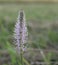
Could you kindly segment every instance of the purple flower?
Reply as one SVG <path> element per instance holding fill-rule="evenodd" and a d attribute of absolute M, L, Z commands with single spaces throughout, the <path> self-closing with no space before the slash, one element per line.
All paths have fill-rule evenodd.
<path fill-rule="evenodd" d="M 20 52 L 20 49 L 21 47 L 24 52 L 25 48 L 24 44 L 27 43 L 28 35 L 28 33 L 26 24 L 25 15 L 23 11 L 20 11 L 19 14 L 15 27 L 14 32 L 14 36 L 16 43 L 15 42 L 17 50 Z"/>

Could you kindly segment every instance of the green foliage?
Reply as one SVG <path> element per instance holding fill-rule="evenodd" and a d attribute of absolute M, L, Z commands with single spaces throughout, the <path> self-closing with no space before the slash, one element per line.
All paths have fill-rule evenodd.
<path fill-rule="evenodd" d="M 12 45 L 8 42 L 6 44 L 6 48 L 8 52 L 10 55 L 11 61 L 11 65 L 22 65 L 20 61 L 20 55 L 19 55 L 17 51 L 16 53 L 16 51 Z M 28 61 L 23 57 L 23 63 L 27 64 L 25 65 L 30 65 Z"/>
<path fill-rule="evenodd" d="M 29 23 L 32 25 L 28 26 L 28 28 L 29 38 L 28 43 L 30 43 L 30 47 L 35 48 L 39 48 L 39 47 L 43 49 L 44 49 L 49 46 L 46 45 L 48 45 L 47 38 L 48 40 L 48 41 L 52 43 L 52 45 L 58 45 L 58 29 L 57 31 L 53 31 L 49 29 L 52 27 L 48 26 L 48 24 L 53 23 L 53 21 L 57 21 L 58 19 L 58 4 L 25 4 L 27 5 L 23 4 L 0 4 L 0 49 L 7 49 L 10 55 L 11 59 L 11 65 L 21 65 L 20 58 L 19 54 L 18 57 L 14 48 L 12 36 L 13 35 L 13 31 L 15 23 L 16 22 L 18 13 L 17 13 L 21 8 L 24 9 L 26 15 L 27 23 Z M 44 57 L 44 61 L 48 61 L 50 64 L 50 61 L 52 53 L 48 53 L 46 57 L 45 59 Z M 30 65 L 26 59 L 24 58 L 23 57 L 24 62 L 26 65 Z M 47 22 L 49 23 L 45 24 L 46 22 L 44 21 L 49 21 Z M 38 21 L 36 25 L 36 23 L 33 22 L 35 22 Z M 35 25 L 38 27 L 37 29 L 35 26 Z M 44 30 L 44 29 L 45 26 L 45 29 L 48 29 L 46 30 Z M 35 30 L 35 34 L 34 32 Z M 32 22 L 29 22 L 30 21 Z"/>
<path fill-rule="evenodd" d="M 57 45 L 58 41 L 58 33 L 53 31 L 49 31 L 48 34 L 48 36 L 51 42 L 55 44 L 56 43 Z"/>
<path fill-rule="evenodd" d="M 11 59 L 11 61 L 12 65 L 15 65 L 17 63 L 16 56 L 16 52 L 13 48 L 13 46 L 12 48 L 9 42 L 7 42 L 6 47 L 10 55 Z M 20 62 L 19 61 L 19 63 L 20 63 Z"/>
<path fill-rule="evenodd" d="M 47 43 L 45 39 L 43 38 L 39 38 L 39 46 L 45 48 L 47 45 Z"/>

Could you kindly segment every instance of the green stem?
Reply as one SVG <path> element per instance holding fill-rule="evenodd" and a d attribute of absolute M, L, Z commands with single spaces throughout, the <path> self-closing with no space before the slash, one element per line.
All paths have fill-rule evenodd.
<path fill-rule="evenodd" d="M 24 65 L 23 62 L 23 52 L 21 47 L 21 55 L 20 53 L 21 59 L 21 64 Z"/>

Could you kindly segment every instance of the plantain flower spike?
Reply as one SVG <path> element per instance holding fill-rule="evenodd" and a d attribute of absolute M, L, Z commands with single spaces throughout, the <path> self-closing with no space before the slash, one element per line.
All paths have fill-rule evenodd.
<path fill-rule="evenodd" d="M 19 53 L 20 53 L 22 49 L 24 52 L 26 50 L 25 45 L 27 43 L 28 35 L 27 27 L 25 17 L 24 11 L 22 10 L 20 11 L 19 12 L 19 13 L 16 24 L 15 25 L 14 34 L 14 38 L 16 43 L 15 43 L 17 51 L 19 51 Z M 21 49 L 21 50 L 20 50 L 20 49 Z"/>

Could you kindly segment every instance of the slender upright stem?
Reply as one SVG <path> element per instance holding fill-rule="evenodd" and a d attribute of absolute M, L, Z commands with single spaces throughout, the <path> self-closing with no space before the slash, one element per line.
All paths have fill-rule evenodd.
<path fill-rule="evenodd" d="M 16 48 L 20 55 L 21 64 L 23 65 L 23 52 L 25 48 L 24 49 L 25 46 L 24 45 L 26 42 L 28 34 L 27 31 L 26 25 L 25 21 L 26 23 L 24 13 L 21 9 L 21 11 L 19 13 L 18 19 L 16 24 L 15 27 L 14 34 L 15 32 L 14 37 L 16 41 L 15 40 L 16 44 Z"/>
<path fill-rule="evenodd" d="M 21 46 L 20 50 L 21 62 L 22 65 L 23 65 L 23 51 L 22 46 L 23 48 L 22 41 L 22 31 L 23 25 L 22 27 L 23 19 L 23 12 L 20 12 L 20 48 Z"/>

